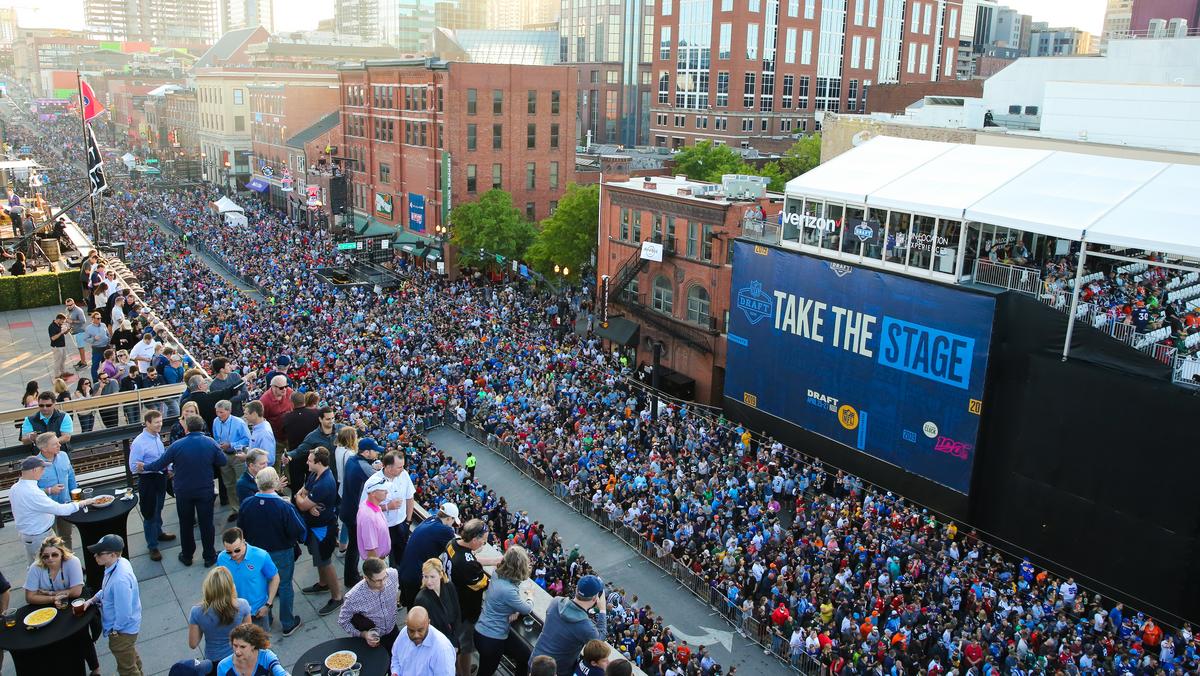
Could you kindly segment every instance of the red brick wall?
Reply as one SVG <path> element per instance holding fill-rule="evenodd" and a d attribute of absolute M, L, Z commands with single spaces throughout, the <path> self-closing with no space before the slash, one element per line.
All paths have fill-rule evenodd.
<path fill-rule="evenodd" d="M 983 80 L 949 80 L 937 82 L 917 82 L 906 84 L 883 85 L 872 87 L 868 96 L 866 112 L 880 112 L 894 114 L 902 114 L 906 107 L 926 96 L 948 96 L 981 97 L 983 92 Z"/>

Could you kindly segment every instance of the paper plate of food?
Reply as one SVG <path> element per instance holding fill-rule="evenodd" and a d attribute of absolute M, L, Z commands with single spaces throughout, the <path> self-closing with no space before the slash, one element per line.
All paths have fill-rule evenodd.
<path fill-rule="evenodd" d="M 101 495 L 96 498 L 95 502 L 91 505 L 92 507 L 101 508 L 111 505 L 117 499 L 111 495 Z"/>
<path fill-rule="evenodd" d="M 326 668 L 332 672 L 340 672 L 351 668 L 357 661 L 357 656 L 355 652 L 347 650 L 342 650 L 333 653 L 326 658 L 324 663 Z"/>
<path fill-rule="evenodd" d="M 30 613 L 25 617 L 24 622 L 27 627 L 34 629 L 42 627 L 48 624 L 54 620 L 58 613 L 58 609 L 51 607 L 39 609 Z"/>

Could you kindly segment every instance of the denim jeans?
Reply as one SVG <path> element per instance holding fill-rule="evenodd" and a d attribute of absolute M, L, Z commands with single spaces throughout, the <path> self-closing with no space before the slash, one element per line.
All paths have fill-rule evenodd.
<path fill-rule="evenodd" d="M 290 630 L 295 623 L 295 616 L 293 608 L 294 598 L 293 580 L 295 563 L 293 550 L 289 549 L 269 552 L 269 556 L 277 568 L 280 579 L 277 595 L 278 606 L 280 614 L 280 622 L 284 631 Z"/>
<path fill-rule="evenodd" d="M 138 488 L 140 497 L 139 508 L 142 516 L 146 541 L 149 549 L 157 549 L 159 536 L 162 530 L 162 510 L 165 502 L 167 478 L 163 473 L 146 473 L 138 475 Z"/>

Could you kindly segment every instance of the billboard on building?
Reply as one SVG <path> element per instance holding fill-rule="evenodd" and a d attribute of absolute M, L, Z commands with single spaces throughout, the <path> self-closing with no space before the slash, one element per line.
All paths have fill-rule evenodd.
<path fill-rule="evenodd" d="M 993 298 L 903 276 L 738 241 L 735 245 L 725 389 L 725 395 L 830 439 L 965 494 L 969 489 L 983 399 L 995 303 Z"/>

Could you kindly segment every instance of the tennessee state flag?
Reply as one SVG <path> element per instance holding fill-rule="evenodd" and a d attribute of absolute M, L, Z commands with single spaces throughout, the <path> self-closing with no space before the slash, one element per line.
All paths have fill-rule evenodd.
<path fill-rule="evenodd" d="M 104 112 L 105 108 L 97 99 L 91 87 L 86 81 L 81 79 L 80 86 L 83 110 L 85 121 L 90 121 Z"/>

